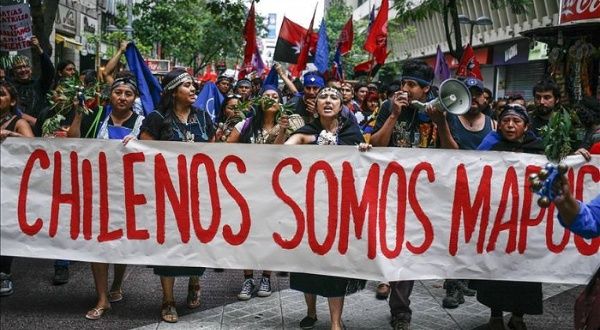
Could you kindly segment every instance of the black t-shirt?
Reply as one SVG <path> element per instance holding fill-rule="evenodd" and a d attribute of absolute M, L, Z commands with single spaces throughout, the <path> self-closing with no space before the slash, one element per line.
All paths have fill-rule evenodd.
<path fill-rule="evenodd" d="M 399 116 L 395 124 L 388 146 L 399 147 L 410 147 L 417 142 L 418 146 L 426 148 L 435 147 L 436 143 L 436 129 L 431 121 L 423 114 L 419 114 L 415 107 L 409 106 L 401 111 Z M 391 102 L 387 100 L 381 105 L 374 128 L 374 134 L 379 131 L 391 114 Z M 418 142 L 415 140 L 417 132 L 419 137 Z"/>
<path fill-rule="evenodd" d="M 192 137 L 194 142 L 207 142 L 215 135 L 215 129 L 210 116 L 207 111 L 195 109 L 190 115 L 188 119 L 188 123 L 180 123 L 170 112 L 163 116 L 160 112 L 156 111 L 151 112 L 144 120 L 140 129 L 140 133 L 145 132 L 149 134 L 156 140 L 177 141 L 185 141 L 188 137 Z"/>

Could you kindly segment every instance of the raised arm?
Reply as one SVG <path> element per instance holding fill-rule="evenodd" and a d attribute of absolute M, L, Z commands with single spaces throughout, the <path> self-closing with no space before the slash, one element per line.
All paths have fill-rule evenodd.
<path fill-rule="evenodd" d="M 114 80 L 113 74 L 116 69 L 121 57 L 124 53 L 129 42 L 124 40 L 123 42 L 122 40 L 118 49 L 113 56 L 107 63 L 103 72 L 103 77 L 106 84 L 111 85 Z"/>

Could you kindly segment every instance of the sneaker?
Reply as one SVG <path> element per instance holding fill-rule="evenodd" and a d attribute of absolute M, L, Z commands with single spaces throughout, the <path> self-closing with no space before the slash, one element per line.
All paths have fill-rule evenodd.
<path fill-rule="evenodd" d="M 11 279 L 11 275 L 9 274 L 4 273 L 0 273 L 0 296 L 7 296 L 13 294 L 14 290 L 13 289 L 13 283 Z"/>
<path fill-rule="evenodd" d="M 66 267 L 55 267 L 55 271 L 53 279 L 53 285 L 60 285 L 68 283 L 69 279 L 69 269 Z"/>
<path fill-rule="evenodd" d="M 316 321 L 317 323 L 317 319 L 316 317 L 314 318 L 307 316 L 301 320 L 299 324 L 300 328 L 305 329 L 305 330 L 314 328 Z"/>
<path fill-rule="evenodd" d="M 401 319 L 394 319 L 392 322 L 392 326 L 394 330 L 410 330 L 410 321 L 405 320 Z"/>
<path fill-rule="evenodd" d="M 459 288 L 458 281 L 452 280 L 448 280 L 445 284 L 446 291 L 446 295 L 443 299 L 442 306 L 449 309 L 456 308 L 461 304 L 465 302 L 464 297 L 462 292 Z"/>
<path fill-rule="evenodd" d="M 244 301 L 248 300 L 251 298 L 255 288 L 255 285 L 253 279 L 246 279 L 243 283 L 242 288 L 240 292 L 237 296 L 238 299 Z"/>
<path fill-rule="evenodd" d="M 468 285 L 468 280 L 458 280 L 458 285 L 460 290 L 464 296 L 475 296 L 477 292 L 478 291 L 469 288 Z"/>
<path fill-rule="evenodd" d="M 259 286 L 259 291 L 258 289 L 257 296 L 260 297 L 267 297 L 271 295 L 272 293 L 271 287 L 270 278 L 262 276 Z"/>

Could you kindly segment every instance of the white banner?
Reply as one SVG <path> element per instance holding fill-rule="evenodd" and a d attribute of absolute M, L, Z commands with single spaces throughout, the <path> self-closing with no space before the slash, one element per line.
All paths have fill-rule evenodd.
<path fill-rule="evenodd" d="M 1 250 L 3 255 L 133 264 L 195 266 L 296 271 L 372 279 L 476 278 L 574 283 L 585 283 L 600 264 L 600 239 L 585 240 L 566 231 L 556 220 L 554 208 L 540 209 L 528 187 L 527 176 L 546 163 L 544 156 L 510 153 L 422 149 L 378 148 L 362 154 L 353 146 L 276 146 L 233 144 L 196 144 L 134 141 L 125 146 L 119 141 L 64 139 L 27 139 L 9 138 L 1 144 Z M 596 156 L 591 162 L 570 171 L 576 197 L 588 200 L 600 193 L 600 158 Z"/>
<path fill-rule="evenodd" d="M 15 5 L 4 5 L 0 6 L 0 51 L 16 51 L 30 48 L 30 40 L 32 36 L 32 22 L 30 12 L 29 4 L 17 4 Z"/>

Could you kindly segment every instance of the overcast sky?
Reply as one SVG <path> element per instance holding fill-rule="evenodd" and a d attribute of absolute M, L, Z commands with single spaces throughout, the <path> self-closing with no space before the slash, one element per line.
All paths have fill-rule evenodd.
<path fill-rule="evenodd" d="M 323 16 L 324 10 L 324 0 L 304 0 L 300 1 L 296 0 L 259 0 L 261 1 L 255 4 L 257 13 L 266 18 L 270 12 L 277 14 L 277 34 L 278 34 L 284 15 L 289 19 L 307 28 L 310 22 L 316 4 L 317 8 L 315 18 L 314 28 L 317 29 Z"/>

